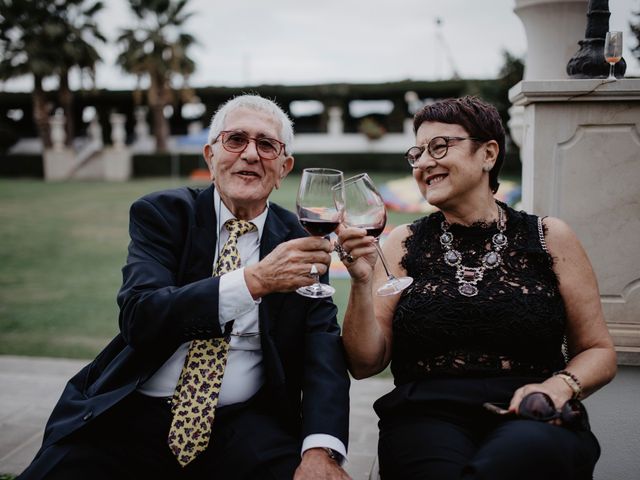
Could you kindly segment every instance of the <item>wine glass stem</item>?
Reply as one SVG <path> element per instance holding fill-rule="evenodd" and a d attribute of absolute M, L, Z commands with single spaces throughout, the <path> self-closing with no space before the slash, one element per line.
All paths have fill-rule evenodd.
<path fill-rule="evenodd" d="M 615 78 L 614 73 L 614 71 L 615 63 L 610 63 L 610 67 L 609 78 Z"/>
<path fill-rule="evenodd" d="M 382 263 L 388 278 L 395 278 L 390 272 L 384 256 L 380 246 L 377 237 L 374 242 L 374 244 L 378 252 L 379 256 L 380 259 Z"/>

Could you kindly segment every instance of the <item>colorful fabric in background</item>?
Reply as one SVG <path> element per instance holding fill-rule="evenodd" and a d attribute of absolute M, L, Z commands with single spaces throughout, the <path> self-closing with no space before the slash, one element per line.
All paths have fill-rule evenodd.
<path fill-rule="evenodd" d="M 390 181 L 379 186 L 379 190 L 389 211 L 422 214 L 428 214 L 437 210 L 422 197 L 412 176 Z M 517 209 L 521 198 L 521 184 L 506 180 L 501 182 L 496 198 Z M 330 267 L 330 279 L 350 278 L 346 268 L 334 252 L 332 256 L 332 261 Z M 387 224 L 380 238 L 381 245 L 395 226 Z M 335 242 L 336 236 L 332 233 L 331 239 Z"/>
<path fill-rule="evenodd" d="M 437 210 L 422 197 L 415 183 L 413 177 L 400 178 L 402 179 L 393 180 L 381 185 L 379 189 L 387 207 L 391 211 L 414 213 L 431 213 Z M 520 201 L 521 189 L 518 183 L 511 181 L 501 181 L 499 190 L 495 197 L 513 207 Z"/>

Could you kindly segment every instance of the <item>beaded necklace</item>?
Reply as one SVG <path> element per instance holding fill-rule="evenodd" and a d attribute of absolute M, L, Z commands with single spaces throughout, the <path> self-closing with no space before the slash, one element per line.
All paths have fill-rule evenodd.
<path fill-rule="evenodd" d="M 502 258 L 499 252 L 506 247 L 508 243 L 507 237 L 504 233 L 506 228 L 503 208 L 498 204 L 498 219 L 497 223 L 498 233 L 494 234 L 491 239 L 492 249 L 481 257 L 481 267 L 471 267 L 463 265 L 462 254 L 451 246 L 454 239 L 453 235 L 449 230 L 450 225 L 445 219 L 441 224 L 442 233 L 440 237 L 440 242 L 444 250 L 443 258 L 446 264 L 456 268 L 456 272 L 455 276 L 459 284 L 458 290 L 460 294 L 468 297 L 472 297 L 478 294 L 478 290 L 477 283 L 482 280 L 486 270 L 495 268 L 502 263 Z"/>

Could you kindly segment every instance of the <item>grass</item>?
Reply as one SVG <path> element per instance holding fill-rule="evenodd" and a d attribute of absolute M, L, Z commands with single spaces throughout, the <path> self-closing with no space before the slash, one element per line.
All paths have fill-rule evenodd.
<path fill-rule="evenodd" d="M 117 308 L 115 297 L 121 282 L 121 268 L 125 261 L 128 241 L 128 208 L 134 200 L 148 192 L 193 183 L 185 180 L 173 180 L 164 178 L 123 183 L 81 182 L 65 183 L 45 183 L 41 181 L 0 179 L 0 354 L 87 358 L 93 357 L 117 332 Z M 273 192 L 272 200 L 290 209 L 294 207 L 299 175 L 290 175 L 279 190 Z M 346 305 L 349 281 L 339 279 L 332 282 L 337 290 L 335 299 L 342 314 Z M 396 225 L 412 221 L 417 215 L 389 212 L 389 224 Z M 403 174 L 375 173 L 371 177 L 379 184 Z"/>

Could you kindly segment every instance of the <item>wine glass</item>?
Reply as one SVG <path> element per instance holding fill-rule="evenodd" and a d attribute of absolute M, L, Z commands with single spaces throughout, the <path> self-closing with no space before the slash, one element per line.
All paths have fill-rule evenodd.
<path fill-rule="evenodd" d="M 362 173 L 344 181 L 342 186 L 333 187 L 336 194 L 336 203 L 344 202 L 343 209 L 343 223 L 348 226 L 366 229 L 367 234 L 375 238 L 375 245 L 388 279 L 376 292 L 378 296 L 387 296 L 397 294 L 412 284 L 413 278 L 407 276 L 401 277 L 396 277 L 390 272 L 386 260 L 380 247 L 378 239 L 386 224 L 386 208 L 382 198 L 368 174 Z"/>
<path fill-rule="evenodd" d="M 297 197 L 296 207 L 299 221 L 309 234 L 315 236 L 326 236 L 333 232 L 339 225 L 342 212 L 335 202 L 333 188 L 342 184 L 343 180 L 343 172 L 332 169 L 312 168 L 303 170 Z M 298 288 L 296 293 L 313 298 L 324 298 L 335 294 L 335 289 L 329 285 L 319 282 L 319 274 L 313 274 L 316 281 L 312 285 Z"/>
<path fill-rule="evenodd" d="M 604 55 L 605 59 L 610 66 L 609 77 L 608 75 L 607 80 L 616 80 L 614 73 L 615 64 L 620 61 L 622 56 L 623 38 L 621 31 L 610 31 L 606 33 L 604 49 Z"/>

